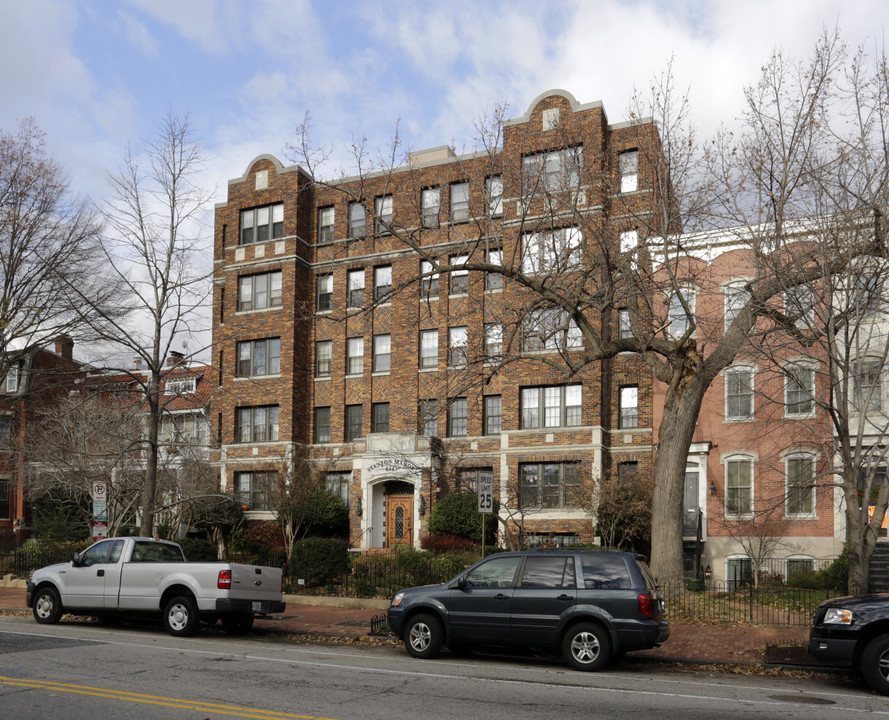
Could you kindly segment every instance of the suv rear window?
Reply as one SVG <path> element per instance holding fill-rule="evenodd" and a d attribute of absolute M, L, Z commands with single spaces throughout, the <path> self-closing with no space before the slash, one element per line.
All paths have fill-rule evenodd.
<path fill-rule="evenodd" d="M 618 557 L 601 557 L 589 556 L 581 559 L 584 584 L 585 589 L 631 589 L 631 581 L 628 569 L 624 560 Z"/>

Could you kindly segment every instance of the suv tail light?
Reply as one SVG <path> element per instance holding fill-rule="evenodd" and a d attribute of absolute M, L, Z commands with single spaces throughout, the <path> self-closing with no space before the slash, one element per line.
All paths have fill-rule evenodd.
<path fill-rule="evenodd" d="M 226 589 L 230 590 L 232 583 L 232 574 L 230 569 L 225 569 L 219 571 L 217 583 L 217 589 Z"/>
<path fill-rule="evenodd" d="M 645 592 L 638 595 L 638 606 L 640 614 L 651 619 L 653 616 L 653 599 L 650 592 Z"/>

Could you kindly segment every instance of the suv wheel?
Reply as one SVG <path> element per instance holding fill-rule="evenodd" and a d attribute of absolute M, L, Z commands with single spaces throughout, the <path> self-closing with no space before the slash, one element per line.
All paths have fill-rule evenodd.
<path fill-rule="evenodd" d="M 865 680 L 870 688 L 882 695 L 889 695 L 889 635 L 882 635 L 876 637 L 869 642 L 862 653 L 860 664 L 860 670 Z"/>
<path fill-rule="evenodd" d="M 436 657 L 439 653 L 443 643 L 443 631 L 440 623 L 433 615 L 419 614 L 410 619 L 405 629 L 404 640 L 405 648 L 410 655 L 416 658 L 426 659 Z"/>
<path fill-rule="evenodd" d="M 581 623 L 569 629 L 563 640 L 563 653 L 568 662 L 574 669 L 586 671 L 598 671 L 607 666 L 611 659 L 612 655 L 611 643 L 607 631 L 599 625 L 591 623 Z"/>

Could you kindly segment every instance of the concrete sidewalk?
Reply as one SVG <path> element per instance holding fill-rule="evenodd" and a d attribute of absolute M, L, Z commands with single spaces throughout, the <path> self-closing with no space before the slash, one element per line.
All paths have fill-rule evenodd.
<path fill-rule="evenodd" d="M 665 662 L 713 664 L 768 664 L 800 664 L 800 647 L 805 645 L 808 635 L 808 627 L 747 626 L 743 625 L 693 625 L 673 623 L 671 627 L 671 638 L 659 648 L 632 653 L 632 657 L 643 657 Z M 343 641 L 355 641 L 370 634 L 373 618 L 382 619 L 388 605 L 387 600 L 364 600 L 286 595 L 287 608 L 283 614 L 256 620 L 255 628 L 264 632 L 308 636 L 338 637 Z M 0 587 L 0 611 L 27 613 L 24 587 Z M 772 645 L 767 658 L 766 649 Z"/>

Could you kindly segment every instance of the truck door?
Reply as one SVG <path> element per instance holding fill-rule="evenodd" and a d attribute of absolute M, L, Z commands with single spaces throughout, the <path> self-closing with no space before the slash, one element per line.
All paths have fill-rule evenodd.
<path fill-rule="evenodd" d="M 114 544 L 123 540 L 108 540 L 94 544 L 81 554 L 79 561 L 73 563 L 67 573 L 67 589 L 65 595 L 62 599 L 63 604 L 72 608 L 103 609 L 105 605 L 104 597 L 105 591 L 105 577 Z"/>
<path fill-rule="evenodd" d="M 104 605 L 105 609 L 117 609 L 119 605 L 119 596 L 122 566 L 121 557 L 124 546 L 124 539 L 114 540 L 110 555 L 105 568 Z"/>

